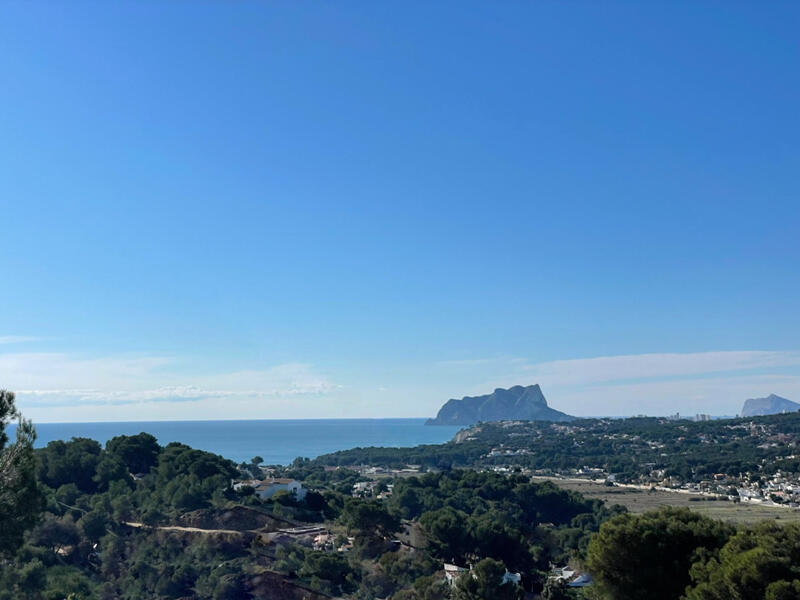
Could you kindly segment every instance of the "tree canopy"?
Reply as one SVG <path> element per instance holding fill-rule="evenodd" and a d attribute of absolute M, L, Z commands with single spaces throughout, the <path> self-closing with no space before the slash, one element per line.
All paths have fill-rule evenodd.
<path fill-rule="evenodd" d="M 700 515 L 687 509 L 665 508 L 637 515 L 622 514 L 603 524 L 588 545 L 588 568 L 595 578 L 597 586 L 609 600 L 624 598 L 628 600 L 678 600 L 690 583 L 690 569 L 694 561 L 703 553 L 714 553 L 722 547 L 733 532 L 732 526 Z"/>
<path fill-rule="evenodd" d="M 503 581 L 507 570 L 502 562 L 489 558 L 485 558 L 476 564 L 472 570 L 458 578 L 453 595 L 453 600 L 521 600 L 523 596 L 523 589 L 517 584 L 512 581 Z"/>
<path fill-rule="evenodd" d="M 763 522 L 751 528 L 741 530 L 731 537 L 717 555 L 710 555 L 693 566 L 691 575 L 695 585 L 686 595 L 687 600 L 726 600 L 732 598 L 764 598 L 768 600 L 800 599 L 800 523 L 782 525 L 771 522 Z"/>
<path fill-rule="evenodd" d="M 134 474 L 147 473 L 157 463 L 158 455 L 161 449 L 156 439 L 153 435 L 143 432 L 133 436 L 117 436 L 106 442 L 106 450 L 113 456 L 117 458 Z"/>
<path fill-rule="evenodd" d="M 34 525 L 38 519 L 44 502 L 36 481 L 33 445 L 36 436 L 35 431 L 30 421 L 24 420 L 16 407 L 14 393 L 0 389 L 0 554 L 10 554 L 19 547 L 23 540 L 23 533 Z M 6 428 L 15 419 L 17 423 L 15 442 L 10 443 Z"/>

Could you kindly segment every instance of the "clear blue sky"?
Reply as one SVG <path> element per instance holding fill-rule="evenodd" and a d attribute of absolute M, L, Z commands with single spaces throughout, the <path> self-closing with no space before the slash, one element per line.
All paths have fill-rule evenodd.
<path fill-rule="evenodd" d="M 0 315 L 0 385 L 18 390 L 22 409 L 38 420 L 246 417 L 427 416 L 449 397 L 488 391 L 495 386 L 540 382 L 552 405 L 577 414 L 665 413 L 673 410 L 735 414 L 745 396 L 774 392 L 800 401 L 800 6 L 796 3 L 681 2 L 191 3 L 11 3 L 5 4 L 0 22 L 0 194 L 2 231 Z"/>

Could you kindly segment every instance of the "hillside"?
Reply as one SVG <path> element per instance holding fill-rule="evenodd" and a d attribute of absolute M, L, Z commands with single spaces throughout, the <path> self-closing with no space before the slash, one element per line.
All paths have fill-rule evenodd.
<path fill-rule="evenodd" d="M 412 448 L 358 448 L 317 457 L 314 463 L 330 466 L 368 465 L 386 467 L 410 464 L 430 469 L 475 468 L 522 468 L 539 475 L 598 476 L 613 473 L 617 482 L 643 484 L 691 485 L 706 482 L 715 489 L 721 485 L 726 492 L 731 485 L 738 488 L 751 487 L 750 474 L 758 473 L 762 479 L 779 471 L 800 488 L 800 476 L 785 474 L 800 474 L 800 459 L 796 458 L 795 449 L 800 443 L 800 411 L 786 414 L 699 422 L 652 417 L 638 417 L 622 419 L 576 419 L 568 423 L 536 421 L 520 421 L 516 423 L 483 423 L 460 432 L 453 441 L 439 445 L 419 446 Z M 758 492 L 763 496 L 767 488 L 758 488 Z"/>
<path fill-rule="evenodd" d="M 575 418 L 549 407 L 539 385 L 515 386 L 508 389 L 498 388 L 492 393 L 487 395 L 457 399 L 451 399 L 443 405 L 434 419 L 429 419 L 426 424 L 431 425 L 458 425 L 467 426 L 482 422 L 513 420 L 569 421 Z"/>
<path fill-rule="evenodd" d="M 771 394 L 764 398 L 757 398 L 745 400 L 740 416 L 744 417 L 761 416 L 775 414 L 779 414 L 791 412 L 795 412 L 800 408 L 800 404 L 774 394 Z"/>

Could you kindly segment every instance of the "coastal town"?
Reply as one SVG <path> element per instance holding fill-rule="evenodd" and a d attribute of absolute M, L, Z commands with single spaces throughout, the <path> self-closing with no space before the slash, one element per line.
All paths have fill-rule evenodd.
<path fill-rule="evenodd" d="M 537 477 L 578 478 L 614 486 L 698 495 L 734 502 L 761 503 L 792 508 L 800 508 L 800 464 L 798 415 L 793 414 L 751 419 L 733 419 L 714 421 L 703 419 L 692 421 L 673 418 L 613 420 L 609 419 L 583 420 L 572 423 L 537 424 L 522 422 L 506 422 L 498 425 L 480 426 L 460 432 L 457 443 L 477 443 L 484 438 L 498 438 L 497 433 L 502 431 L 501 441 L 490 448 L 477 462 L 498 472 L 519 472 Z M 539 460 L 541 454 L 553 447 L 562 447 L 578 460 L 586 458 L 586 463 L 559 468 L 551 455 Z M 611 452 L 625 454 L 627 461 L 609 460 Z M 706 457 L 702 464 L 695 458 L 700 456 Z"/>
<path fill-rule="evenodd" d="M 366 449 L 333 455 L 331 459 L 322 459 L 329 469 L 336 458 L 339 464 L 357 472 L 366 480 L 358 483 L 356 493 L 369 496 L 378 481 L 452 468 L 466 468 L 527 475 L 531 478 L 587 481 L 616 488 L 692 495 L 697 499 L 797 509 L 800 503 L 800 412 L 751 418 L 711 419 L 702 414 L 690 420 L 676 415 L 669 417 L 638 417 L 626 419 L 581 419 L 566 423 L 511 421 L 481 424 L 461 430 L 451 442 L 425 454 L 406 452 L 402 449 L 375 454 Z"/>
<path fill-rule="evenodd" d="M 378 502 L 397 512 L 399 499 L 393 498 L 398 484 L 456 468 L 537 483 L 551 483 L 567 489 L 607 491 L 603 499 L 611 503 L 658 494 L 663 504 L 702 509 L 712 506 L 732 511 L 724 519 L 749 506 L 764 519 L 768 508 L 774 508 L 791 517 L 800 506 L 800 476 L 795 466 L 798 437 L 798 416 L 793 414 L 747 419 L 712 420 L 708 419 L 651 418 L 578 420 L 568 423 L 509 421 L 477 425 L 460 431 L 450 443 L 427 449 L 434 456 L 440 448 L 443 455 L 468 449 L 469 463 L 440 467 L 424 457 L 414 462 L 402 462 L 402 448 L 390 458 L 345 465 L 325 464 L 330 457 L 311 462 L 324 476 L 341 479 L 346 474 L 353 479 L 342 491 L 359 502 Z M 298 544 L 318 552 L 340 555 L 354 552 L 359 544 L 356 537 L 338 525 L 308 525 L 281 528 L 264 536 L 264 543 L 288 547 Z M 232 483 L 237 492 L 248 486 L 261 501 L 273 501 L 285 494 L 297 502 L 315 490 L 314 484 L 306 482 L 293 468 L 258 467 L 261 478 L 253 478 L 253 465 L 242 465 L 241 478 Z M 546 571 L 547 585 L 562 585 L 570 591 L 592 586 L 593 578 L 580 561 L 551 562 Z M 412 553 L 430 541 L 420 533 L 419 523 L 403 519 L 401 530 L 385 542 L 401 553 Z M 436 577 L 453 589 L 465 575 L 473 576 L 471 562 L 445 562 Z M 698 454 L 718 459 L 706 461 L 715 470 L 685 468 Z M 501 582 L 521 583 L 524 573 L 507 568 Z M 619 463 L 620 456 L 636 459 Z M 628 502 L 628 509 L 638 510 Z"/>

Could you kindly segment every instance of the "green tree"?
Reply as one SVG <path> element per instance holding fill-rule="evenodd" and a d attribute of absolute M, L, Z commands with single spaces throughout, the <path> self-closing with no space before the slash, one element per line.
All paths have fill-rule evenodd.
<path fill-rule="evenodd" d="M 148 473 L 152 467 L 156 465 L 161 448 L 153 435 L 143 432 L 133 436 L 117 436 L 106 442 L 106 450 L 113 456 L 119 458 L 132 474 Z"/>
<path fill-rule="evenodd" d="M 118 522 L 126 522 L 131 520 L 133 513 L 133 505 L 129 496 L 125 495 L 121 495 L 111 501 L 113 519 Z"/>
<path fill-rule="evenodd" d="M 399 510 L 403 518 L 409 519 L 420 515 L 423 508 L 417 489 L 404 485 L 400 485 L 397 490 L 393 492 L 392 498 L 392 502 Z"/>
<path fill-rule="evenodd" d="M 59 486 L 55 493 L 55 498 L 62 506 L 63 509 L 74 505 L 81 494 L 77 487 L 74 483 L 70 483 Z"/>
<path fill-rule="evenodd" d="M 453 595 L 454 600 L 521 600 L 524 594 L 522 588 L 512 581 L 503 581 L 507 569 L 502 562 L 489 558 L 485 558 L 476 564 L 471 572 L 465 573 L 457 580 Z"/>
<path fill-rule="evenodd" d="M 525 539 L 519 530 L 507 523 L 508 517 L 505 513 L 493 509 L 481 515 L 470 517 L 467 524 L 467 528 L 476 554 L 483 557 L 491 557 L 503 561 L 511 570 L 528 572 L 533 566 L 533 561 Z"/>
<path fill-rule="evenodd" d="M 240 577 L 232 574 L 228 574 L 220 577 L 212 596 L 213 600 L 239 600 L 244 597 L 245 592 L 243 583 Z"/>
<path fill-rule="evenodd" d="M 56 489 L 64 484 L 74 483 L 82 493 L 94 493 L 97 489 L 97 483 L 94 479 L 97 466 L 101 459 L 102 447 L 97 441 L 86 438 L 74 438 L 67 442 L 58 440 L 49 442 L 46 447 L 37 451 L 37 471 L 40 481 L 51 487 Z"/>
<path fill-rule="evenodd" d="M 327 504 L 325 499 L 323 495 L 313 490 L 309 490 L 306 495 L 304 501 L 306 506 L 309 510 L 318 511 L 323 511 L 327 508 Z"/>
<path fill-rule="evenodd" d="M 437 510 L 424 513 L 420 519 L 420 523 L 425 531 L 426 536 L 436 555 L 444 561 L 448 561 L 463 557 L 472 550 L 472 542 L 466 527 L 468 514 L 447 507 Z"/>
<path fill-rule="evenodd" d="M 21 545 L 24 532 L 32 527 L 38 520 L 44 505 L 44 500 L 36 481 L 33 445 L 36 435 L 31 422 L 23 419 L 15 405 L 14 393 L 0 389 L 0 554 L 11 554 Z M 11 444 L 5 429 L 12 420 L 17 420 L 16 440 Z"/>
<path fill-rule="evenodd" d="M 717 555 L 704 555 L 693 565 L 691 573 L 695 586 L 686 593 L 687 600 L 721 600 L 731 598 L 764 598 L 772 600 L 800 599 L 800 524 L 795 523 L 783 526 L 772 522 L 764 522 L 752 528 L 741 530 L 728 541 Z"/>
<path fill-rule="evenodd" d="M 48 600 L 82 600 L 92 598 L 93 594 L 94 585 L 90 578 L 74 567 L 64 566 L 59 565 L 48 568 L 46 588 L 44 592 L 44 597 Z"/>
<path fill-rule="evenodd" d="M 345 501 L 339 521 L 358 537 L 374 537 L 385 538 L 399 529 L 400 525 L 399 519 L 390 514 L 380 502 L 370 500 L 366 501 L 354 498 L 349 498 Z"/>
<path fill-rule="evenodd" d="M 549 579 L 545 584 L 541 596 L 541 600 L 571 600 L 575 598 L 566 583 L 563 579 Z"/>
<path fill-rule="evenodd" d="M 98 491 L 106 491 L 112 482 L 117 481 L 130 481 L 129 473 L 127 468 L 123 462 L 118 458 L 110 455 L 106 455 L 98 462 L 93 480 L 97 485 Z"/>
<path fill-rule="evenodd" d="M 97 542 L 100 538 L 104 536 L 107 530 L 108 519 L 106 513 L 99 510 L 94 510 L 85 514 L 78 522 L 78 524 L 84 536 L 92 542 Z"/>
<path fill-rule="evenodd" d="M 702 551 L 715 552 L 723 546 L 733 531 L 729 525 L 702 516 L 687 509 L 666 508 L 638 515 L 626 514 L 620 515 L 603 524 L 588 546 L 588 569 L 594 575 L 598 589 L 607 599 L 646 600 L 678 600 L 691 581 L 689 572 L 694 558 Z"/>
<path fill-rule="evenodd" d="M 48 517 L 39 524 L 32 533 L 32 540 L 38 545 L 49 548 L 52 552 L 56 553 L 63 548 L 69 546 L 73 546 L 79 542 L 80 536 L 77 527 L 70 517 L 61 519 L 54 517 Z"/>
<path fill-rule="evenodd" d="M 25 598 L 36 598 L 45 587 L 46 583 L 46 568 L 42 562 L 37 557 L 22 566 L 19 572 L 19 587 Z"/>
<path fill-rule="evenodd" d="M 310 552 L 306 554 L 302 567 L 298 572 L 299 576 L 306 579 L 316 579 L 328 582 L 333 590 L 339 593 L 348 593 L 354 590 L 352 575 L 353 571 L 344 555 L 338 553 Z"/>
<path fill-rule="evenodd" d="M 783 580 L 770 583 L 765 590 L 765 600 L 796 600 L 800 599 L 800 581 L 796 579 L 791 582 Z"/>
<path fill-rule="evenodd" d="M 155 507 L 153 507 L 146 510 L 142 515 L 142 523 L 148 526 L 155 527 L 159 525 L 164 522 L 165 518 L 164 514 Z"/>
<path fill-rule="evenodd" d="M 451 596 L 449 584 L 439 575 L 422 576 L 415 580 L 411 587 L 398 591 L 392 598 L 392 600 L 450 600 Z"/>

